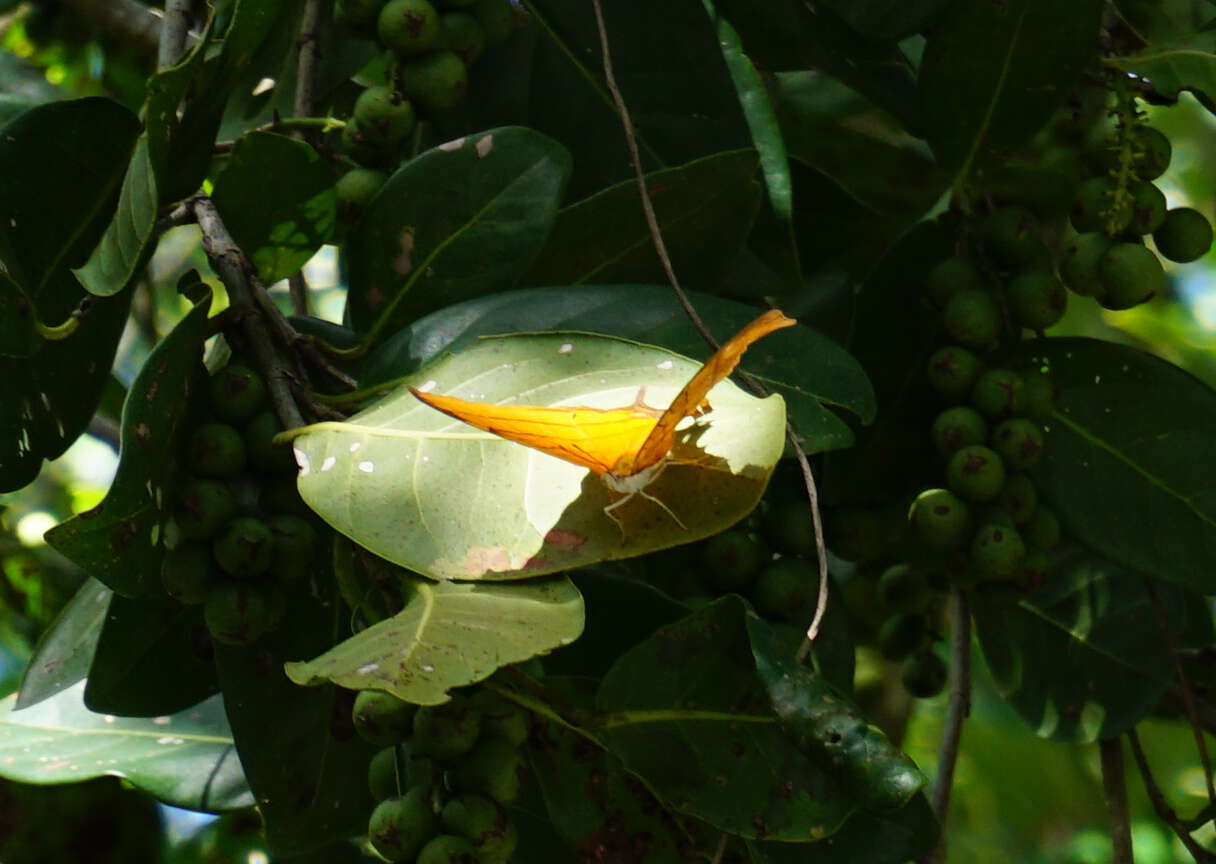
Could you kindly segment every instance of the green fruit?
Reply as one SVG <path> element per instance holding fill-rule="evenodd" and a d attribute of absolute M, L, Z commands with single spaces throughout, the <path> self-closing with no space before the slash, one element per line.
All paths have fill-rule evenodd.
<path fill-rule="evenodd" d="M 408 136 L 415 126 L 415 111 L 409 100 L 389 87 L 373 86 L 364 90 L 354 104 L 352 116 L 364 140 L 374 146 L 389 148 L 396 146 Z"/>
<path fill-rule="evenodd" d="M 518 834 L 514 824 L 507 813 L 491 800 L 483 796 L 471 794 L 456 797 L 447 802 L 441 814 L 441 820 L 445 829 L 470 841 L 477 851 L 478 864 L 508 864 L 518 842 Z"/>
<path fill-rule="evenodd" d="M 1015 524 L 1025 523 L 1033 514 L 1037 506 L 1037 490 L 1032 480 L 1026 474 L 1012 474 L 1006 477 L 1005 483 L 997 497 L 997 505 L 1008 513 Z"/>
<path fill-rule="evenodd" d="M 423 109 L 433 112 L 453 107 L 464 98 L 468 87 L 466 66 L 455 53 L 448 51 L 438 51 L 405 64 L 400 71 L 401 88 Z"/>
<path fill-rule="evenodd" d="M 1009 268 L 1043 267 L 1050 257 L 1041 235 L 1041 229 L 1036 218 L 1028 209 L 1018 206 L 1008 206 L 997 209 L 985 221 L 980 232 L 987 251 Z"/>
<path fill-rule="evenodd" d="M 909 513 L 909 520 L 916 536 L 927 546 L 933 549 L 943 550 L 955 548 L 962 544 L 969 534 L 971 522 L 970 509 L 966 503 L 950 491 L 943 489 L 929 489 L 920 493 L 912 503 Z"/>
<path fill-rule="evenodd" d="M 401 742 L 411 733 L 416 706 L 386 692 L 375 690 L 363 690 L 358 693 L 352 712 L 352 721 L 359 736 L 373 745 L 387 747 Z"/>
<path fill-rule="evenodd" d="M 1067 303 L 1067 293 L 1061 283 L 1053 274 L 1039 270 L 1028 270 L 1020 273 L 1011 279 L 1006 288 L 1006 295 L 1010 311 L 1016 323 L 1025 328 L 1037 331 L 1041 331 L 1056 323 L 1063 317 Z"/>
<path fill-rule="evenodd" d="M 387 174 L 381 171 L 367 168 L 357 168 L 349 171 L 340 178 L 334 186 L 339 220 L 352 225 L 368 204 L 375 196 L 387 180 Z"/>
<path fill-rule="evenodd" d="M 928 698 L 939 694 L 945 686 L 948 676 L 948 672 L 945 662 L 929 648 L 912 655 L 905 660 L 901 670 L 901 680 L 908 693 L 917 698 Z"/>
<path fill-rule="evenodd" d="M 924 572 L 905 563 L 893 565 L 883 572 L 878 581 L 878 594 L 885 608 L 893 612 L 922 613 L 927 609 L 933 597 L 933 591 Z"/>
<path fill-rule="evenodd" d="M 519 748 L 502 738 L 490 737 L 480 739 L 472 750 L 460 758 L 445 774 L 445 784 L 454 791 L 483 794 L 505 806 L 515 800 L 521 789 L 523 780 L 526 775 L 526 762 Z"/>
<path fill-rule="evenodd" d="M 1055 548 L 1060 542 L 1062 533 L 1060 524 L 1054 512 L 1045 506 L 1038 506 L 1026 524 L 1022 527 L 1021 532 L 1028 547 L 1042 551 L 1049 551 Z"/>
<path fill-rule="evenodd" d="M 250 465 L 266 473 L 295 474 L 298 469 L 290 446 L 273 444 L 273 439 L 282 429 L 277 419 L 272 411 L 263 411 L 251 419 L 244 429 L 244 445 Z"/>
<path fill-rule="evenodd" d="M 850 507 L 835 511 L 827 521 L 826 529 L 828 545 L 838 557 L 848 561 L 868 561 L 882 554 L 885 547 L 885 535 L 880 517 L 875 511 L 864 508 Z"/>
<path fill-rule="evenodd" d="M 415 858 L 425 846 L 431 842 L 439 829 L 439 820 L 431 805 L 429 790 L 421 785 L 411 788 L 403 797 L 391 797 L 380 802 L 373 811 L 368 823 L 368 839 L 376 851 L 387 860 L 397 862 L 409 861 Z"/>
<path fill-rule="evenodd" d="M 973 409 L 965 406 L 956 406 L 943 411 L 934 421 L 931 432 L 935 447 L 945 460 L 955 452 L 965 446 L 984 443 L 987 437 L 987 425 L 983 417 Z"/>
<path fill-rule="evenodd" d="M 948 402 L 958 402 L 965 398 L 970 392 L 982 368 L 982 363 L 976 355 L 964 348 L 956 346 L 948 346 L 938 350 L 931 355 L 927 364 L 926 373 L 931 387 Z"/>
<path fill-rule="evenodd" d="M 1127 189 L 1131 199 L 1131 217 L 1128 228 L 1129 233 L 1139 236 L 1152 233 L 1161 225 L 1166 216 L 1167 205 L 1165 196 L 1158 187 L 1149 182 L 1140 182 Z"/>
<path fill-rule="evenodd" d="M 1021 413 L 1025 406 L 1025 383 L 1021 376 L 1009 369 L 997 368 L 986 371 L 980 375 L 972 389 L 971 398 L 972 405 L 983 415 L 992 419 L 999 419 Z"/>
<path fill-rule="evenodd" d="M 1043 429 L 1038 423 L 1025 418 L 1018 417 L 1005 421 L 994 430 L 992 438 L 993 449 L 1001 456 L 1007 468 L 1016 471 L 1026 470 L 1039 462 L 1045 443 Z"/>
<path fill-rule="evenodd" d="M 471 699 L 473 705 L 481 714 L 481 735 L 487 737 L 500 737 L 517 747 L 522 746 L 529 736 L 529 713 L 514 702 L 488 690 L 480 690 Z"/>
<path fill-rule="evenodd" d="M 204 607 L 204 620 L 208 630 L 214 640 L 227 645 L 238 646 L 249 646 L 266 631 L 269 621 L 269 607 L 267 593 L 254 586 L 228 582 L 217 585 L 210 593 Z"/>
<path fill-rule="evenodd" d="M 196 605 L 205 602 L 217 578 L 210 547 L 202 543 L 186 542 L 165 553 L 161 569 L 162 583 L 167 594 L 174 599 L 186 605 Z"/>
<path fill-rule="evenodd" d="M 405 778 L 398 778 L 397 755 L 397 747 L 391 746 L 378 751 L 369 761 L 368 772 L 368 785 L 372 798 L 376 801 L 382 801 L 400 795 L 401 789 L 406 785 Z"/>
<path fill-rule="evenodd" d="M 334 23 L 362 35 L 370 35 L 374 30 L 377 19 L 386 0 L 337 0 L 334 6 Z"/>
<path fill-rule="evenodd" d="M 966 258 L 952 257 L 939 262 L 926 276 L 926 289 L 933 304 L 938 308 L 943 308 L 952 296 L 960 290 L 984 290 L 984 280 L 977 268 Z"/>
<path fill-rule="evenodd" d="M 808 560 L 788 555 L 768 565 L 760 574 L 751 592 L 751 599 L 757 611 L 766 618 L 793 623 L 802 623 L 807 620 L 816 600 L 819 580 L 816 567 Z"/>
<path fill-rule="evenodd" d="M 215 539 L 212 547 L 215 560 L 223 571 L 238 578 L 254 577 L 267 571 L 271 563 L 273 538 L 268 527 L 261 520 L 251 517 L 239 517 L 230 521 Z"/>
<path fill-rule="evenodd" d="M 1080 184 L 1069 213 L 1072 224 L 1078 233 L 1095 232 L 1104 232 L 1111 236 L 1116 236 L 1125 231 L 1132 217 L 1130 202 L 1125 199 L 1116 204 L 1115 189 L 1106 177 L 1094 177 Z"/>
<path fill-rule="evenodd" d="M 1148 181 L 1154 180 L 1164 174 L 1170 163 L 1172 155 L 1172 147 L 1168 138 L 1158 130 L 1147 126 L 1136 126 L 1131 137 L 1135 154 L 1135 166 L 1137 175 L 1143 180 Z"/>
<path fill-rule="evenodd" d="M 317 534 L 312 524 L 302 517 L 286 514 L 271 517 L 266 523 L 272 537 L 272 553 L 269 571 L 282 585 L 287 586 L 303 582 L 316 563 Z"/>
<path fill-rule="evenodd" d="M 1100 277 L 1099 266 L 1100 259 L 1113 244 L 1111 240 L 1103 233 L 1097 231 L 1076 235 L 1064 246 L 1059 266 L 1061 278 L 1070 290 L 1082 296 L 1101 296 L 1105 289 Z"/>
<path fill-rule="evenodd" d="M 438 835 L 428 842 L 418 855 L 415 864 L 479 864 L 476 850 L 467 839 L 453 835 Z"/>
<path fill-rule="evenodd" d="M 243 422 L 261 410 L 266 400 L 266 389 L 264 383 L 259 375 L 246 367 L 238 365 L 230 365 L 215 373 L 209 380 L 211 403 L 215 414 L 222 419 L 231 422 Z"/>
<path fill-rule="evenodd" d="M 1026 551 L 1024 543 L 1017 530 L 1000 524 L 989 524 L 981 527 L 973 539 L 970 549 L 972 560 L 981 573 L 989 576 L 1000 577 L 1011 575 L 1020 567 L 1025 557 Z"/>
<path fill-rule="evenodd" d="M 814 549 L 814 540 L 810 504 L 803 498 L 792 500 L 784 500 L 771 503 L 764 515 L 760 527 L 763 535 L 774 551 L 786 555 L 809 555 Z"/>
<path fill-rule="evenodd" d="M 473 7 L 473 12 L 484 31 L 487 44 L 494 45 L 504 42 L 509 38 L 515 28 L 515 14 L 509 0 L 477 0 Z"/>
<path fill-rule="evenodd" d="M 341 150 L 357 163 L 366 166 L 374 166 L 382 164 L 385 160 L 387 155 L 385 149 L 372 143 L 366 138 L 356 122 L 352 119 L 345 124 L 341 134 Z"/>
<path fill-rule="evenodd" d="M 1058 395 L 1058 389 L 1053 378 L 1049 373 L 1036 370 L 1031 370 L 1023 374 L 1023 379 L 1025 386 L 1025 414 L 1031 418 L 1041 422 L 1046 422 L 1052 415 Z"/>
<path fill-rule="evenodd" d="M 924 616 L 920 614 L 899 613 L 888 617 L 880 627 L 877 637 L 877 645 L 883 656 L 891 660 L 901 660 L 920 648 L 928 639 L 928 629 Z"/>
<path fill-rule="evenodd" d="M 414 715 L 411 747 L 413 752 L 439 759 L 450 759 L 469 752 L 477 741 L 481 728 L 481 714 L 465 699 L 454 699 L 450 702 L 439 705 L 421 706 Z"/>
<path fill-rule="evenodd" d="M 1167 212 L 1162 223 L 1153 233 L 1154 243 L 1161 255 L 1172 261 L 1182 263 L 1196 260 L 1206 254 L 1211 247 L 1213 238 L 1213 227 L 1200 212 L 1191 208 L 1174 208 Z"/>
<path fill-rule="evenodd" d="M 992 526 L 999 526 L 1011 529 L 1016 529 L 1017 524 L 1014 520 L 1013 516 L 1008 510 L 997 504 L 988 504 L 981 507 L 977 516 L 976 523 L 981 528 Z"/>
<path fill-rule="evenodd" d="M 240 472 L 244 467 L 246 459 L 246 448 L 239 432 L 229 424 L 209 423 L 197 428 L 190 437 L 186 447 L 187 465 L 194 474 L 207 477 L 230 477 Z"/>
<path fill-rule="evenodd" d="M 720 593 L 747 590 L 770 556 L 763 543 L 753 534 L 740 530 L 730 530 L 714 536 L 702 548 L 703 576 L 708 586 Z"/>
<path fill-rule="evenodd" d="M 484 51 L 486 46 L 486 37 L 485 32 L 477 18 L 470 14 L 459 12 L 450 12 L 442 15 L 441 19 L 446 47 L 459 56 L 467 67 L 476 61 Z"/>
<path fill-rule="evenodd" d="M 994 300 L 984 290 L 964 289 L 954 294 L 942 310 L 942 325 L 953 340 L 968 348 L 986 350 L 996 343 L 1000 334 L 1001 312 Z"/>
<path fill-rule="evenodd" d="M 1163 268 L 1158 257 L 1145 247 L 1136 243 L 1120 243 L 1111 247 L 1101 258 L 1099 264 L 1100 275 L 1104 289 L 1099 301 L 1105 308 L 1116 310 L 1127 309 L 1146 302 L 1154 296 L 1164 292 L 1166 284 Z"/>
<path fill-rule="evenodd" d="M 422 54 L 440 48 L 443 40 L 443 33 L 438 13 L 427 0 L 390 0 L 382 8 L 377 19 L 377 36 L 383 46 L 404 58 Z"/>
<path fill-rule="evenodd" d="M 228 486 L 220 481 L 208 479 L 194 479 L 186 482 L 177 491 L 177 505 L 175 509 L 175 520 L 182 535 L 188 540 L 208 540 L 215 536 L 219 531 L 237 512 L 237 500 Z"/>
<path fill-rule="evenodd" d="M 987 447 L 976 445 L 971 445 L 961 449 L 952 456 L 947 466 L 947 484 L 951 491 L 968 501 L 987 501 L 995 498 L 1004 484 L 1005 472 L 1003 463 L 998 455 Z"/>

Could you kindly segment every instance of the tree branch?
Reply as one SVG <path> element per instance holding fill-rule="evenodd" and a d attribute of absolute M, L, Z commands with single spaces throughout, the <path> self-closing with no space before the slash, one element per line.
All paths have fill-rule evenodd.
<path fill-rule="evenodd" d="M 964 721 L 970 712 L 971 698 L 971 634 L 969 606 L 964 592 L 956 586 L 950 594 L 951 654 L 948 712 L 939 747 L 937 770 L 931 793 L 931 806 L 943 829 L 937 848 L 925 858 L 927 862 L 942 862 L 946 860 L 945 828 Z"/>
<path fill-rule="evenodd" d="M 1126 782 L 1121 740 L 1117 738 L 1110 738 L 1099 741 L 1102 771 L 1102 778 L 1106 804 L 1111 820 L 1113 853 L 1112 864 L 1134 864 L 1130 828 L 1130 816 L 1126 792 Z"/>
<path fill-rule="evenodd" d="M 70 8 L 98 29 L 147 55 L 154 56 L 158 53 L 162 20 L 160 13 L 134 0 L 59 0 L 63 5 Z"/>
<path fill-rule="evenodd" d="M 1213 856 L 1192 837 L 1190 832 L 1178 818 L 1174 810 L 1168 803 L 1152 775 L 1136 731 L 1132 729 L 1126 733 L 1136 763 L 1144 784 L 1146 792 L 1157 814 L 1173 831 L 1197 864 L 1207 864 L 1213 860 Z"/>
<path fill-rule="evenodd" d="M 165 11 L 159 39 L 157 69 L 164 70 L 174 66 L 183 53 L 190 22 L 193 0 L 165 0 Z"/>

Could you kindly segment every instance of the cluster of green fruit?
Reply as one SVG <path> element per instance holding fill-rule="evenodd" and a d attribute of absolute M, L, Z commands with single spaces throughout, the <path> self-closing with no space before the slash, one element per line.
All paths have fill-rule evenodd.
<path fill-rule="evenodd" d="M 376 852 L 389 861 L 422 864 L 507 864 L 517 845 L 517 830 L 507 809 L 518 796 L 528 768 L 521 749 L 529 734 L 529 715 L 512 702 L 482 687 L 455 693 L 448 703 L 418 707 L 379 690 L 363 690 L 357 696 L 352 715 L 359 736 L 382 748 L 369 762 L 368 779 L 371 795 L 379 802 L 369 818 L 368 837 Z"/>
<path fill-rule="evenodd" d="M 265 384 L 255 372 L 241 365 L 229 365 L 209 377 L 209 418 L 190 433 L 182 459 L 189 476 L 176 487 L 173 517 L 175 544 L 163 557 L 162 582 L 167 594 L 185 604 L 203 604 L 204 620 L 214 640 L 229 645 L 249 645 L 282 620 L 289 592 L 304 580 L 313 565 L 318 537 L 294 486 L 296 467 L 290 451 L 271 443 L 281 426 L 268 408 Z"/>

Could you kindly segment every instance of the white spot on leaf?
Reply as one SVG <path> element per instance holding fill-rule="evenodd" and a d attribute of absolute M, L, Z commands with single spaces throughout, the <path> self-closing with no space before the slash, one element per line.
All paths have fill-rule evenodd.
<path fill-rule="evenodd" d="M 293 448 L 293 454 L 299 469 L 300 476 L 307 476 L 311 470 L 310 462 L 309 458 L 305 452 L 297 448 Z"/>
<path fill-rule="evenodd" d="M 667 359 L 662 361 L 658 363 L 656 368 L 660 370 L 669 370 L 673 368 L 674 364 L 671 359 Z"/>
<path fill-rule="evenodd" d="M 464 146 L 466 140 L 465 136 L 460 138 L 451 140 L 438 145 L 438 150 L 445 152 L 451 152 L 459 150 Z"/>
<path fill-rule="evenodd" d="M 421 392 L 428 393 L 436 389 L 437 383 L 434 379 L 430 379 L 416 389 Z"/>
<path fill-rule="evenodd" d="M 479 158 L 483 158 L 493 149 L 493 135 L 485 135 L 476 142 L 475 148 Z"/>
<path fill-rule="evenodd" d="M 354 453 L 358 451 L 361 446 L 361 442 L 355 440 L 349 447 L 349 452 Z"/>
<path fill-rule="evenodd" d="M 561 345 L 558 350 L 558 353 L 563 355 L 572 353 L 574 347 L 572 343 L 566 342 Z"/>
<path fill-rule="evenodd" d="M 336 458 L 332 456 L 326 456 L 320 467 L 319 471 L 323 473 L 331 469 L 336 463 Z"/>
<path fill-rule="evenodd" d="M 366 675 L 378 670 L 379 664 L 374 662 L 370 662 L 358 667 L 357 672 L 362 675 Z"/>
<path fill-rule="evenodd" d="M 358 463 L 357 467 L 361 472 L 368 473 L 373 473 L 375 467 L 373 462 L 364 460 Z"/>

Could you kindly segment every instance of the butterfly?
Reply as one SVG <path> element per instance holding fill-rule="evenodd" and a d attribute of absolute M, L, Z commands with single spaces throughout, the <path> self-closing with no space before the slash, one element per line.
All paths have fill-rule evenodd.
<path fill-rule="evenodd" d="M 658 505 L 683 529 L 683 523 L 664 503 L 644 490 L 667 467 L 679 423 L 687 416 L 699 417 L 711 409 L 706 397 L 712 388 L 733 372 L 748 347 L 767 334 L 798 323 L 777 310 L 769 310 L 748 324 L 721 346 L 689 380 L 666 409 L 658 409 L 644 404 L 645 387 L 640 388 L 634 403 L 626 407 L 609 409 L 577 406 L 494 405 L 423 392 L 411 387 L 410 392 L 425 404 L 472 426 L 591 470 L 610 490 L 623 496 L 603 509 L 624 535 L 624 526 L 614 512 L 636 494 Z"/>

